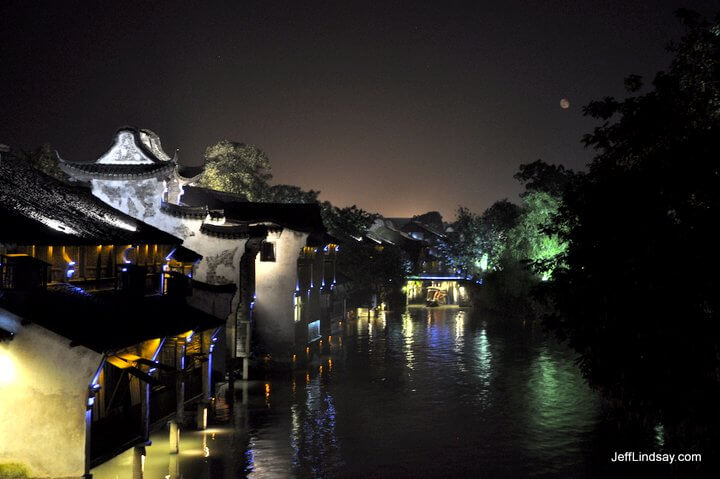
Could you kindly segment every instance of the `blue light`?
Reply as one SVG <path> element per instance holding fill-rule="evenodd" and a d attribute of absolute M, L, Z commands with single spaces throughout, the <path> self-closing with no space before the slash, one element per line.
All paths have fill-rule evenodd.
<path fill-rule="evenodd" d="M 152 361 L 156 361 L 163 346 L 166 340 L 166 338 L 162 338 L 157 348 L 152 357 Z"/>
<path fill-rule="evenodd" d="M 71 278 L 75 272 L 75 270 L 73 269 L 68 269 L 66 274 L 67 276 L 67 278 Z"/>
<path fill-rule="evenodd" d="M 93 389 L 98 389 L 101 387 L 98 383 L 100 375 L 103 369 L 103 367 L 105 363 L 105 359 L 103 359 L 100 365 L 97 370 L 95 375 L 92 380 L 91 385 Z"/>
<path fill-rule="evenodd" d="M 128 269 L 124 267 L 124 268 L 121 269 L 122 272 L 127 272 L 128 270 Z"/>
<path fill-rule="evenodd" d="M 122 257 L 124 261 L 124 263 L 126 263 L 128 264 L 133 262 L 126 257 L 128 256 L 126 256 L 129 251 L 135 248 L 134 246 L 130 246 L 124 250 L 122 254 Z"/>
<path fill-rule="evenodd" d="M 168 261 L 169 261 L 175 252 L 176 250 L 176 248 L 173 248 L 170 253 L 166 256 L 165 260 Z"/>

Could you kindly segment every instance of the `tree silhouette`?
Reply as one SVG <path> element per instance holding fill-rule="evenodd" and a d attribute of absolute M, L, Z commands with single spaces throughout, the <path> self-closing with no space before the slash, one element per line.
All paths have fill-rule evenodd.
<path fill-rule="evenodd" d="M 669 49 L 675 54 L 668 72 L 657 74 L 649 91 L 621 100 L 608 98 L 590 103 L 583 112 L 603 122 L 582 140 L 598 152 L 587 174 L 576 179 L 566 193 L 554 231 L 570 244 L 549 288 L 556 313 L 547 318 L 547 324 L 579 352 L 579 365 L 588 381 L 625 408 L 662 422 L 679 444 L 710 448 L 717 439 L 720 397 L 719 260 L 715 234 L 720 212 L 720 23 L 711 24 L 684 10 L 678 13 L 688 30 L 681 42 Z M 636 75 L 625 81 L 630 94 L 641 92 L 643 84 Z"/>

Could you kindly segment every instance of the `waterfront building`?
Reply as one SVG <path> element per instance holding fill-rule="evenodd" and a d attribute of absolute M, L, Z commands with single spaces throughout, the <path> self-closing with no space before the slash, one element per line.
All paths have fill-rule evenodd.
<path fill-rule="evenodd" d="M 268 355 L 284 363 L 331 331 L 331 312 L 339 300 L 335 291 L 335 255 L 338 250 L 337 243 L 326 235 L 318 204 L 293 204 L 249 203 L 241 196 L 200 188 L 194 185 L 202 173 L 202 168 L 189 169 L 178 164 L 177 154 L 172 157 L 163 151 L 159 138 L 151 131 L 125 127 L 117 131 L 112 147 L 93 163 L 61 162 L 61 168 L 75 180 L 89 183 L 94 195 L 109 205 L 129 215 L 183 239 L 185 246 L 204 256 L 194 270 L 194 279 L 214 287 L 235 286 L 226 316 L 226 349 L 230 371 L 242 368 L 243 377 L 248 378 L 251 355 Z"/>
<path fill-rule="evenodd" d="M 0 359 L 0 463 L 19 463 L 28 469 L 32 477 L 85 477 L 93 466 L 134 445 L 140 455 L 151 428 L 171 420 L 183 422 L 185 409 L 197 405 L 202 413 L 211 395 L 214 343 L 225 321 L 190 305 L 194 293 L 191 278 L 200 255 L 184 247 L 182 240 L 108 206 L 84 187 L 67 185 L 11 158 L 5 148 L 0 153 Z M 201 306 L 211 303 L 203 298 Z"/>
<path fill-rule="evenodd" d="M 448 267 L 443 260 L 439 247 L 445 238 L 443 221 L 438 212 L 431 212 L 411 218 L 381 218 L 376 220 L 367 233 L 367 238 L 378 243 L 379 247 L 399 247 L 406 255 L 412 265 L 411 272 L 405 279 L 404 291 L 408 305 L 426 305 L 430 306 L 449 305 L 468 306 L 470 302 L 466 284 L 472 282 L 471 278 L 462 277 Z"/>

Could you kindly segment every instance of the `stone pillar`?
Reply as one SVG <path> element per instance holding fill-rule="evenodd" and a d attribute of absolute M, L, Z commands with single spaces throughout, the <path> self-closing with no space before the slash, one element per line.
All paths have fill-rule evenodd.
<path fill-rule="evenodd" d="M 249 358 L 247 357 L 243 357 L 242 368 L 242 379 L 245 381 L 249 380 Z"/>
<path fill-rule="evenodd" d="M 207 421 L 208 407 L 206 401 L 202 401 L 197 404 L 197 411 L 196 422 L 198 430 L 205 430 L 207 427 Z"/>
<path fill-rule="evenodd" d="M 132 479 L 144 479 L 144 467 L 146 452 L 145 446 L 137 446 L 133 448 L 132 476 Z"/>
<path fill-rule="evenodd" d="M 180 449 L 180 429 L 176 421 L 170 421 L 168 425 L 169 425 L 169 436 L 170 454 L 178 454 Z"/>
<path fill-rule="evenodd" d="M 264 238 L 252 238 L 245 243 L 245 251 L 241 258 L 240 264 L 239 281 L 240 301 L 238 307 L 238 312 L 236 324 L 235 349 L 235 357 L 242 358 L 242 380 L 249 380 L 249 359 L 251 351 L 252 327 L 252 306 L 255 296 L 255 259 L 260 250 L 260 246 Z"/>
<path fill-rule="evenodd" d="M 180 455 L 171 455 L 170 457 L 168 474 L 167 479 L 181 479 L 180 470 Z"/>

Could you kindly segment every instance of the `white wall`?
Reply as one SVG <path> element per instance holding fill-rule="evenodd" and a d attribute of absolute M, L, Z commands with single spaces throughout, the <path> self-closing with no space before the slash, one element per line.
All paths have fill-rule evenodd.
<path fill-rule="evenodd" d="M 97 161 L 97 163 L 106 164 L 150 164 L 154 163 L 135 143 L 134 133 L 126 130 L 117 133 L 113 146 L 102 156 Z"/>
<path fill-rule="evenodd" d="M 121 180 L 117 181 L 103 180 L 91 180 L 93 194 L 109 205 L 138 219 L 154 225 L 152 219 L 158 215 L 165 186 L 164 181 L 152 178 L 143 180 Z"/>
<path fill-rule="evenodd" d="M 69 340 L 33 324 L 22 326 L 18 317 L 0 308 L 0 327 L 16 333 L 12 341 L 0 344 L 0 423 L 2 430 L 0 437 L 0 463 L 15 462 L 25 465 L 34 477 L 81 477 L 85 470 L 86 409 L 88 396 L 88 388 L 103 356 L 81 346 L 70 348 Z"/>
<path fill-rule="evenodd" d="M 253 313 L 257 333 L 266 344 L 273 345 L 277 355 L 287 349 L 288 358 L 292 353 L 291 349 L 295 340 L 295 329 L 293 301 L 298 279 L 297 261 L 301 250 L 306 244 L 308 235 L 284 228 L 281 233 L 271 233 L 266 240 L 275 243 L 276 262 L 261 262 L 259 253 L 256 258 L 256 300 Z"/>

